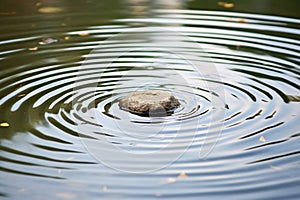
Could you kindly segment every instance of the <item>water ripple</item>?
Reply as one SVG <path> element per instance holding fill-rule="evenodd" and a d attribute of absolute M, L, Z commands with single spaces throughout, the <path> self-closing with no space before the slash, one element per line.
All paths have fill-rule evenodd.
<path fill-rule="evenodd" d="M 79 23 L 74 27 L 61 27 L 55 31 L 52 24 L 21 34 L 35 17 L 28 17 L 13 26 L 17 31 L 10 34 L 6 31 L 0 34 L 2 49 L 0 61 L 0 123 L 1 197 L 18 198 L 21 193 L 34 191 L 36 185 L 45 188 L 46 198 L 52 198 L 62 188 L 79 198 L 97 199 L 100 194 L 107 198 L 139 199 L 143 198 L 194 199 L 199 196 L 208 199 L 227 197 L 234 193 L 238 199 L 253 199 L 253 191 L 256 199 L 267 199 L 275 196 L 279 199 L 295 199 L 299 194 L 297 187 L 300 183 L 299 174 L 299 80 L 299 19 L 242 13 L 187 10 L 163 10 L 159 9 L 142 18 L 121 18 L 110 21 L 111 25 L 91 23 L 88 28 Z M 180 100 L 181 106 L 165 117 L 148 117 L 136 115 L 119 109 L 118 100 L 131 92 L 146 89 L 160 89 L 169 91 Z M 43 45 L 39 43 L 44 38 L 52 38 L 55 42 Z M 117 170 L 134 172 L 155 171 L 143 174 L 121 173 Z M 141 24 L 145 28 L 136 28 L 136 24 Z M 129 152 L 132 157 L 121 152 Z"/>

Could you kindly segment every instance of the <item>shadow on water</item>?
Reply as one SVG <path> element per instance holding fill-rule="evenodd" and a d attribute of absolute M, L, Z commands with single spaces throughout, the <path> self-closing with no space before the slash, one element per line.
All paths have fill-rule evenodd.
<path fill-rule="evenodd" d="M 0 2 L 1 43 L 0 63 L 0 197 L 4 199 L 137 199 L 165 198 L 170 199 L 212 199 L 221 198 L 252 199 L 297 199 L 299 195 L 299 139 L 299 104 L 300 100 L 299 83 L 299 37 L 300 19 L 296 1 L 236 1 L 232 2 L 212 1 L 134 1 L 26 1 L 14 0 Z M 119 109 L 118 100 L 133 91 L 143 89 L 162 89 L 170 91 L 182 104 L 172 114 L 162 117 L 140 116 Z M 205 158 L 198 155 L 204 151 L 208 152 Z"/>

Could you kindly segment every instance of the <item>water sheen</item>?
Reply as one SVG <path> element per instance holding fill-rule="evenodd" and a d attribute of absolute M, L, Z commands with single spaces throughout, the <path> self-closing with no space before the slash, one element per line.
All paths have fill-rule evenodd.
<path fill-rule="evenodd" d="M 0 198 L 7 199 L 152 199 L 158 198 L 171 199 L 214 199 L 218 198 L 253 199 L 296 199 L 300 195 L 298 187 L 300 183 L 299 116 L 300 89 L 299 78 L 299 46 L 300 20 L 294 18 L 224 11 L 187 10 L 183 8 L 162 9 L 124 5 L 120 7 L 132 9 L 130 13 L 103 4 L 99 11 L 87 2 L 84 11 L 74 9 L 76 5 L 61 7 L 62 12 L 58 14 L 37 13 L 33 12 L 2 13 L 0 18 L 2 29 L 1 33 L 0 78 Z M 118 100 L 132 91 L 144 89 L 163 89 L 171 92 L 180 100 L 181 106 L 171 115 L 163 117 L 145 117 L 119 110 Z M 132 152 L 133 157 L 122 157 L 119 151 Z"/>

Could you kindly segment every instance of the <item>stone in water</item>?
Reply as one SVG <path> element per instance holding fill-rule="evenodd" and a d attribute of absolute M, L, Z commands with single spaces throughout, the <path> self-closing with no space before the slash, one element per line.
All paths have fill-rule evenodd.
<path fill-rule="evenodd" d="M 181 104 L 179 102 L 170 92 L 162 90 L 146 90 L 144 91 L 138 91 L 131 93 L 119 101 L 119 105 L 121 109 L 135 113 L 140 114 L 149 115 L 153 114 L 154 115 L 162 115 L 171 112 Z"/>

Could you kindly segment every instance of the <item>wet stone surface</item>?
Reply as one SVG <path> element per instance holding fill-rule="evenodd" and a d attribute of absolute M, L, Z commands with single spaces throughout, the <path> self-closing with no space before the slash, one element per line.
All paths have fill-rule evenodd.
<path fill-rule="evenodd" d="M 119 105 L 121 109 L 138 114 L 154 116 L 157 115 L 164 115 L 168 113 L 172 113 L 180 104 L 179 102 L 170 92 L 162 90 L 146 90 L 144 91 L 139 91 L 133 92 L 123 98 L 119 101 Z"/>

